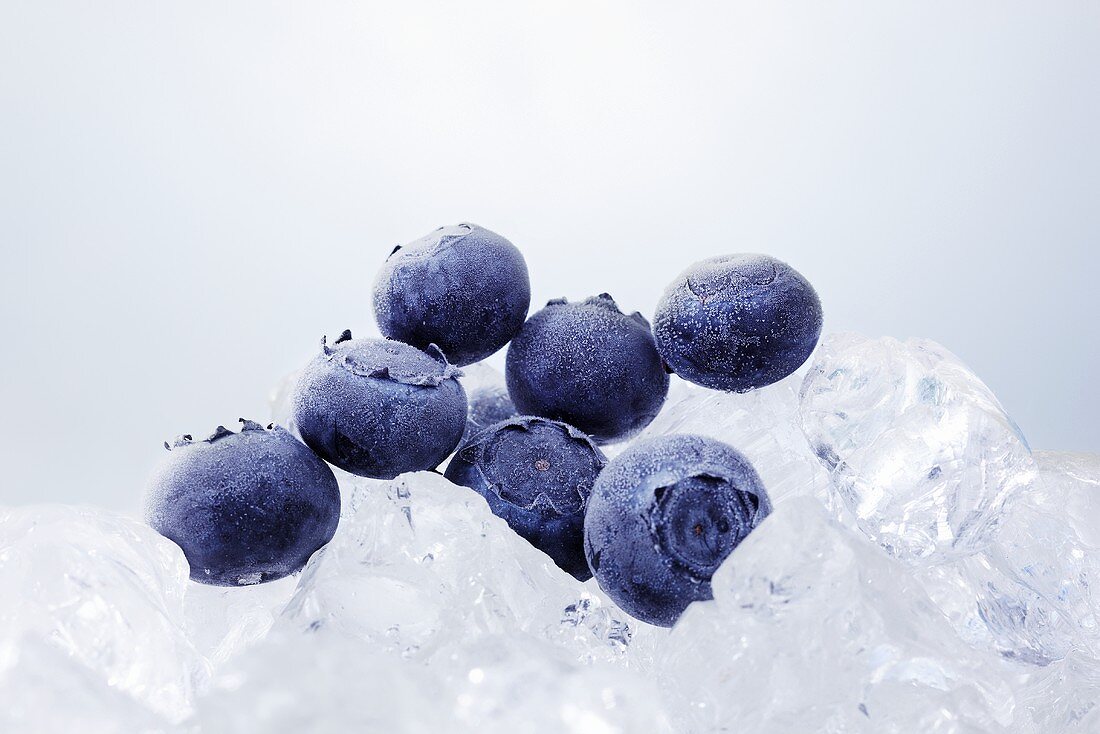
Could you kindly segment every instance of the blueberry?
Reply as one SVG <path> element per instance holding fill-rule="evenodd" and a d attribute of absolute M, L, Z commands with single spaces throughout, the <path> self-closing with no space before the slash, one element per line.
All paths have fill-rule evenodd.
<path fill-rule="evenodd" d="M 744 254 L 717 257 L 697 262 L 677 277 L 664 293 L 654 316 L 654 330 L 658 351 L 672 370 L 685 379 L 709 388 L 740 392 L 769 385 L 793 373 L 807 360 L 816 345 L 822 329 L 822 308 L 817 293 L 806 279 L 787 264 L 766 255 Z"/>
<path fill-rule="evenodd" d="M 378 339 L 353 339 L 346 330 L 332 347 L 322 342 L 322 352 L 304 368 L 291 394 L 293 420 L 304 442 L 327 461 L 353 474 L 389 480 L 405 472 L 432 469 L 454 450 L 464 432 L 467 410 L 465 393 L 457 378 L 460 374 L 433 345 L 425 352 L 398 341 Z"/>
<path fill-rule="evenodd" d="M 652 625 L 671 626 L 692 601 L 712 599 L 710 579 L 715 571 L 736 546 L 770 513 L 770 500 L 754 468 L 738 451 L 720 441 L 693 435 L 667 435 L 637 442 L 609 463 L 594 485 L 585 520 L 585 554 L 601 589 L 628 613 Z"/>
<path fill-rule="evenodd" d="M 243 429 L 235 434 L 220 426 L 207 440 L 192 441 L 190 435 L 179 438 L 172 447 L 168 456 L 155 473 L 146 492 L 145 513 L 148 524 L 181 547 L 189 563 L 193 581 L 228 586 L 257 583 L 281 578 L 301 569 L 313 553 L 333 537 L 340 515 L 340 492 L 331 468 L 287 431 L 277 426 L 266 430 L 259 424 L 242 419 Z"/>
<path fill-rule="evenodd" d="M 415 242 L 395 248 L 379 273 L 374 287 L 374 309 L 379 328 L 385 336 L 425 349 L 431 344 L 436 344 L 453 364 L 465 365 L 477 362 L 503 347 L 522 326 L 530 304 L 530 284 L 526 264 L 520 252 L 510 241 L 473 223 L 440 228 Z"/>
<path fill-rule="evenodd" d="M 601 443 L 627 438 L 647 425 L 660 410 L 668 391 L 669 377 L 656 350 L 648 322 L 638 312 L 628 316 L 622 313 L 611 296 L 605 293 L 578 303 L 570 303 L 564 299 L 553 300 L 528 320 L 509 347 L 506 364 L 506 378 L 509 392 L 520 413 L 546 416 L 575 426 Z"/>
<path fill-rule="evenodd" d="M 482 385 L 475 389 L 467 387 L 468 413 L 466 428 L 463 435 L 462 443 L 466 443 L 470 438 L 496 423 L 518 416 L 518 412 L 507 391 L 503 385 Z"/>
<path fill-rule="evenodd" d="M 477 491 L 486 499 L 492 511 L 507 522 L 512 529 L 546 554 L 561 568 L 582 581 L 592 577 L 583 550 L 583 529 L 585 508 L 594 482 L 607 460 L 589 437 L 569 425 L 539 417 L 523 416 L 495 424 L 477 435 L 459 450 L 447 468 L 446 479 Z"/>

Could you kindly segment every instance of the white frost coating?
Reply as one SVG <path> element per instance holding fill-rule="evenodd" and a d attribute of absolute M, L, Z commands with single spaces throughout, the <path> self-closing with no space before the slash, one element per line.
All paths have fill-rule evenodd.
<path fill-rule="evenodd" d="M 833 491 L 839 503 L 851 512 L 861 530 L 895 557 L 914 564 L 929 565 L 975 553 L 989 544 L 1006 501 L 1017 491 L 1025 491 L 1035 479 L 1035 465 L 1023 436 L 987 387 L 953 355 L 938 344 L 925 340 L 874 339 L 843 333 L 825 338 L 801 389 L 801 427 L 815 452 L 832 474 Z"/>
<path fill-rule="evenodd" d="M 18 663 L 28 641 L 39 641 L 59 650 L 90 671 L 92 676 L 118 691 L 127 693 L 169 719 L 181 719 L 190 710 L 195 686 L 206 674 L 205 664 L 185 634 L 183 602 L 189 567 L 180 549 L 142 523 L 112 512 L 82 507 L 45 505 L 0 509 L 0 666 L 0 674 Z"/>

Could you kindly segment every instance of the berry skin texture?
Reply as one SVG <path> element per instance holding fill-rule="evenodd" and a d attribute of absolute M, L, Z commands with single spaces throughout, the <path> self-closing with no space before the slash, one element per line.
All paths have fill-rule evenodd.
<path fill-rule="evenodd" d="M 300 570 L 314 552 L 333 538 L 340 515 L 340 493 L 336 478 L 327 464 L 280 426 L 265 429 L 257 423 L 242 419 L 243 429 L 234 434 L 220 425 L 208 439 L 193 442 L 189 435 L 177 439 L 166 459 L 157 468 L 146 492 L 144 515 L 149 525 L 181 547 L 189 563 L 191 578 L 200 583 L 227 586 L 252 584 L 279 579 Z"/>
<path fill-rule="evenodd" d="M 500 386 L 484 386 L 475 390 L 467 388 L 468 406 L 468 414 L 466 427 L 462 440 L 463 445 L 471 438 L 495 423 L 517 417 L 518 413 L 514 404 L 508 394 L 506 389 Z"/>
<path fill-rule="evenodd" d="M 649 324 L 641 314 L 624 315 L 607 293 L 572 304 L 564 299 L 553 300 L 529 319 L 509 347 L 506 364 L 506 379 L 509 393 L 521 414 L 539 415 L 567 423 L 590 435 L 599 444 L 627 438 L 644 428 L 658 413 L 667 395 L 670 380 L 655 347 Z"/>
<path fill-rule="evenodd" d="M 459 450 L 448 466 L 445 477 L 454 483 L 468 487 L 485 497 L 493 513 L 505 520 L 514 531 L 549 556 L 561 568 L 583 582 L 592 577 L 582 547 L 585 508 L 594 482 L 606 463 L 606 458 L 590 438 L 571 426 L 539 417 L 523 416 L 495 424 L 477 435 Z"/>
<path fill-rule="evenodd" d="M 502 348 L 522 327 L 530 306 L 530 283 L 526 263 L 520 251 L 505 238 L 477 225 L 465 223 L 438 229 L 423 238 L 394 249 L 377 276 L 374 288 L 374 307 L 376 320 L 383 335 L 425 349 L 431 344 L 437 345 L 452 363 L 461 366 L 479 361 Z"/>
<path fill-rule="evenodd" d="M 662 436 L 637 442 L 609 463 L 596 482 L 588 505 L 585 522 L 585 552 L 591 570 L 605 593 L 633 617 L 654 625 L 671 626 L 692 601 L 712 599 L 711 577 L 728 555 L 771 511 L 770 500 L 754 468 L 740 453 L 728 445 L 712 439 L 687 434 Z"/>
<path fill-rule="evenodd" d="M 821 303 L 811 283 L 787 264 L 766 255 L 740 254 L 712 258 L 695 263 L 676 278 L 665 291 L 655 311 L 653 328 L 658 351 L 672 370 L 685 379 L 705 387 L 740 393 L 769 385 L 795 372 L 808 358 L 819 340 L 823 319 Z"/>
<path fill-rule="evenodd" d="M 462 372 L 448 363 L 442 353 L 432 345 L 426 352 L 401 342 L 382 339 L 353 339 L 347 330 L 331 347 L 322 341 L 322 351 L 303 370 L 291 394 L 293 422 L 305 443 L 325 460 L 352 474 L 379 479 L 391 479 L 403 473 L 436 468 L 456 447 L 465 429 L 467 410 L 465 393 L 457 378 Z"/>

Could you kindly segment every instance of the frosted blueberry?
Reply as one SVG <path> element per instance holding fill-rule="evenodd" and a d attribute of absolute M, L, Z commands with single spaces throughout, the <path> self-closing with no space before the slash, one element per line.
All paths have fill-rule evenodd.
<path fill-rule="evenodd" d="M 467 407 L 464 390 L 457 379 L 461 374 L 433 344 L 425 352 L 398 341 L 378 339 L 353 339 L 348 330 L 331 346 L 322 341 L 322 351 L 303 370 L 294 387 L 291 398 L 294 423 L 306 444 L 329 462 L 353 474 L 387 480 L 406 472 L 433 469 L 454 450 L 462 436 L 466 421 Z"/>
<path fill-rule="evenodd" d="M 597 476 L 606 463 L 605 457 L 589 437 L 569 425 L 539 417 L 523 416 L 498 423 L 478 434 L 460 449 L 447 467 L 446 478 L 476 491 L 486 499 L 493 513 L 505 520 L 513 530 L 551 557 L 557 565 L 581 581 L 591 578 L 583 548 L 583 528 L 585 507 Z"/>
<path fill-rule="evenodd" d="M 766 255 L 744 254 L 711 258 L 696 263 L 679 275 L 665 290 L 654 317 L 654 333 L 658 350 L 669 367 L 682 378 L 709 388 L 741 392 L 772 384 L 796 371 L 811 354 L 820 336 L 823 318 L 819 297 L 808 281 L 787 264 Z"/>
<path fill-rule="evenodd" d="M 192 580 L 225 586 L 257 583 L 281 578 L 301 569 L 312 554 L 331 539 L 337 526 L 340 510 L 340 495 L 337 482 L 329 466 L 278 425 L 268 429 L 242 418 L 243 430 L 234 434 L 220 425 L 207 440 L 192 441 L 189 435 L 177 439 L 155 473 L 146 492 L 145 519 L 156 530 L 180 546 L 190 565 Z"/>
<path fill-rule="evenodd" d="M 609 463 L 596 482 L 587 508 L 584 530 L 585 554 L 600 587 L 623 609 L 641 621 L 670 627 L 692 601 L 712 599 L 710 578 L 735 547 L 771 512 L 770 500 L 754 468 L 738 451 L 719 441 L 693 435 L 668 435 L 637 442 Z"/>
<path fill-rule="evenodd" d="M 601 443 L 627 438 L 644 428 L 658 413 L 668 392 L 669 378 L 655 347 L 648 323 L 640 313 L 623 314 L 611 296 L 605 293 L 578 303 L 570 303 L 564 299 L 553 300 L 529 319 L 509 347 L 506 365 L 506 380 L 511 397 L 520 413 L 544 416 L 573 425 Z"/>
<path fill-rule="evenodd" d="M 385 336 L 425 349 L 431 344 L 437 345 L 455 365 L 466 365 L 479 361 L 503 347 L 522 326 L 530 304 L 530 284 L 526 264 L 520 251 L 508 240 L 480 226 L 466 223 L 439 229 L 409 244 L 395 248 L 378 274 L 374 289 L 374 309 L 379 328 Z"/>
<path fill-rule="evenodd" d="M 482 362 L 463 369 L 464 375 L 461 381 L 467 395 L 468 407 L 467 425 L 462 440 L 463 445 L 473 436 L 492 425 L 501 421 L 518 416 L 518 412 L 508 393 L 503 375 Z"/>

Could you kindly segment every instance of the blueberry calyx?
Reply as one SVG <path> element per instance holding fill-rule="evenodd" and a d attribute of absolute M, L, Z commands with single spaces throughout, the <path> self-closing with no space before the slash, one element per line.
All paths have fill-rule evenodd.
<path fill-rule="evenodd" d="M 250 419 L 238 418 L 238 422 L 242 423 L 241 433 L 256 431 L 270 431 L 275 430 L 275 426 L 272 422 L 266 426 Z M 193 445 L 195 442 L 191 434 L 184 434 L 176 437 L 172 442 L 165 441 L 164 446 L 168 451 Z M 238 435 L 222 425 L 218 425 L 208 437 L 200 440 L 200 443 L 213 443 L 226 437 Z"/>
<path fill-rule="evenodd" d="M 760 501 L 750 493 L 730 490 L 728 479 L 705 473 L 698 473 L 656 489 L 648 520 L 655 543 L 670 564 L 681 567 L 696 583 L 706 583 L 729 554 L 751 529 Z"/>
<path fill-rule="evenodd" d="M 419 369 L 391 365 L 382 360 L 375 351 L 356 349 L 350 330 L 345 330 L 330 348 L 327 344 L 327 338 L 322 336 L 322 349 L 327 359 L 332 360 L 354 375 L 386 380 L 401 384 L 426 387 L 436 387 L 450 379 L 460 377 L 464 374 L 457 366 L 450 364 L 442 350 L 432 343 L 422 352 L 441 368 L 437 370 Z M 394 340 L 385 340 L 393 344 L 407 346 Z M 389 350 L 392 354 L 396 354 L 396 346 Z M 342 348 L 336 348 L 340 345 L 347 345 Z"/>
<path fill-rule="evenodd" d="M 218 425 L 214 430 L 211 435 L 204 440 L 210 444 L 227 436 L 233 435 L 233 432 L 221 425 Z"/>
<path fill-rule="evenodd" d="M 176 437 L 170 444 L 168 441 L 163 442 L 165 449 L 170 451 L 176 448 L 187 446 L 192 442 L 193 438 L 191 434 L 185 434 Z"/>
<path fill-rule="evenodd" d="M 476 466 L 482 479 L 500 499 L 524 510 L 537 510 L 552 516 L 566 516 L 581 512 L 586 502 L 584 491 L 591 488 L 579 486 L 565 491 L 560 486 L 554 496 L 543 490 L 532 491 L 532 484 L 521 480 L 522 472 L 498 471 L 499 467 L 512 463 L 501 459 L 512 454 L 518 449 L 509 442 L 509 434 L 530 432 L 534 426 L 541 426 L 552 422 L 537 417 L 523 416 L 497 425 L 495 431 L 486 431 L 460 451 L 462 460 Z M 553 422 L 576 445 L 590 452 L 594 463 L 601 460 L 588 435 L 567 424 Z M 530 467 L 540 474 L 548 472 L 554 465 L 544 454 L 527 458 Z"/>

